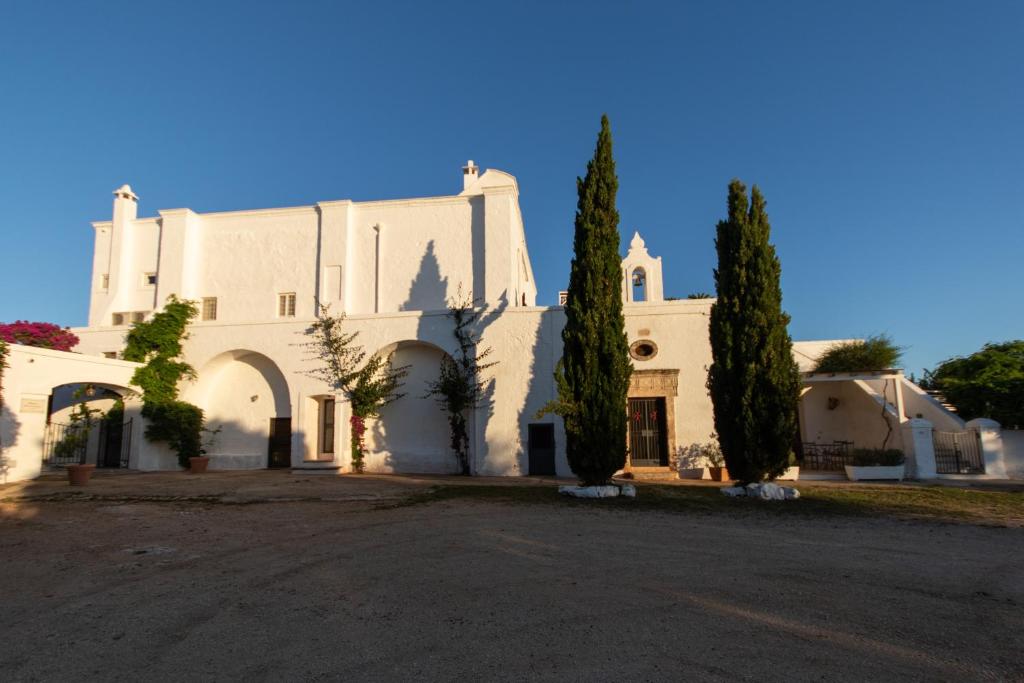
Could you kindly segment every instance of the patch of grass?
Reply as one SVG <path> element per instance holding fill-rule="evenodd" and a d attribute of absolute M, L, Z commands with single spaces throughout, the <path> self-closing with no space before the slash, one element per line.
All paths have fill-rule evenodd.
<path fill-rule="evenodd" d="M 555 486 L 501 486 L 441 485 L 403 500 L 401 506 L 460 500 L 514 504 L 535 504 L 587 509 L 660 511 L 683 514 L 690 513 L 773 516 L 785 517 L 866 516 L 907 519 L 918 519 L 1000 526 L 1024 526 L 1024 494 L 1017 492 L 982 491 L 942 487 L 887 486 L 858 485 L 849 487 L 798 485 L 802 497 L 797 501 L 775 502 L 726 498 L 717 487 L 640 484 L 637 499 L 578 500 L 559 495 Z"/>

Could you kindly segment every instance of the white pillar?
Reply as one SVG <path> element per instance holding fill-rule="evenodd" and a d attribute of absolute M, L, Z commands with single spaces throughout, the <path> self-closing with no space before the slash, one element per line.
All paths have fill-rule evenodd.
<path fill-rule="evenodd" d="M 933 438 L 933 426 L 930 421 L 920 418 L 915 418 L 901 424 L 901 428 L 905 453 L 907 460 L 907 476 L 918 479 L 932 479 L 937 477 Z"/>
<path fill-rule="evenodd" d="M 966 423 L 966 428 L 978 432 L 985 472 L 986 477 L 1003 479 L 1008 478 L 1006 471 L 1001 426 L 997 421 L 985 418 L 976 418 Z"/>

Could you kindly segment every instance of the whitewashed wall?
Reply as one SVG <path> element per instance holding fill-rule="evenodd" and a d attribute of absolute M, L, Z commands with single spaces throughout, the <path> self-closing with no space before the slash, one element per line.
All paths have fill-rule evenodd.
<path fill-rule="evenodd" d="M 48 399 L 54 387 L 69 384 L 92 384 L 132 389 L 131 378 L 139 364 L 87 355 L 10 344 L 9 367 L 4 371 L 3 382 L 4 403 L 0 418 L 0 482 L 5 483 L 33 478 L 39 475 L 42 467 L 43 443 L 46 428 Z M 137 411 L 137 407 L 128 409 Z"/>
<path fill-rule="evenodd" d="M 1002 438 L 1004 460 L 1007 476 L 1013 479 L 1024 479 L 1024 430 L 1007 430 L 1003 429 L 1001 434 Z"/>

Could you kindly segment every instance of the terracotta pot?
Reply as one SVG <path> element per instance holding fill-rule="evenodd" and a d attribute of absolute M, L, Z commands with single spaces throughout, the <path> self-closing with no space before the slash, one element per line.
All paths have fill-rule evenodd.
<path fill-rule="evenodd" d="M 708 468 L 711 479 L 720 482 L 731 481 L 729 473 L 726 467 L 712 467 L 714 466 Z"/>
<path fill-rule="evenodd" d="M 208 457 L 189 457 L 189 469 L 190 473 L 206 473 L 210 458 Z"/>
<path fill-rule="evenodd" d="M 85 486 L 91 478 L 91 475 L 96 466 L 95 464 L 75 464 L 66 466 L 70 486 Z"/>

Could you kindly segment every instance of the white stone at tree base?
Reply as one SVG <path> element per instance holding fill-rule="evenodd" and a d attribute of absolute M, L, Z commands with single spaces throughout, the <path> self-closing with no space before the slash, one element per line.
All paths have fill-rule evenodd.
<path fill-rule="evenodd" d="M 721 489 L 723 494 L 730 497 L 746 497 L 757 498 L 763 500 L 791 500 L 798 499 L 800 495 L 799 491 L 792 487 L 784 487 L 771 482 L 755 483 L 749 484 L 745 487 L 738 486 L 726 487 Z"/>
<path fill-rule="evenodd" d="M 629 484 L 625 484 L 620 487 L 615 485 L 597 486 L 581 486 L 563 485 L 559 487 L 559 493 L 579 498 L 606 498 L 622 496 L 632 498 L 636 498 L 636 489 L 634 485 Z"/>

